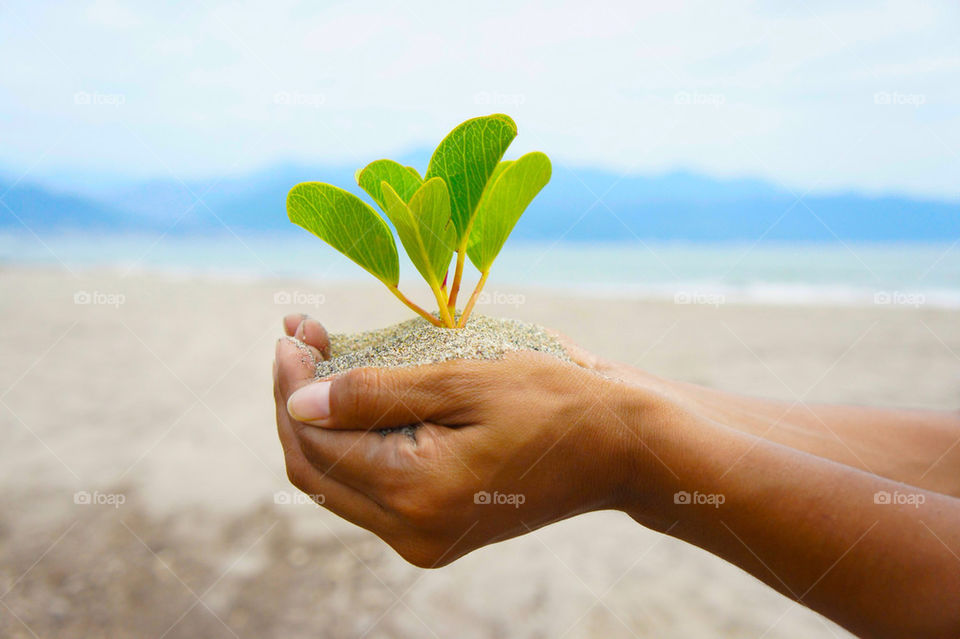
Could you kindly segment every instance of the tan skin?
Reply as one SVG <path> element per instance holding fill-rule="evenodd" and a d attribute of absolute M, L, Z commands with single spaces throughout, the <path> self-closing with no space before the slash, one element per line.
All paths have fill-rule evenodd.
<path fill-rule="evenodd" d="M 595 357 L 570 344 L 576 366 L 536 353 L 517 353 L 496 361 L 459 361 L 407 369 L 357 369 L 326 382 L 314 380 L 314 361 L 328 353 L 327 334 L 320 323 L 297 315 L 284 319 L 288 339 L 278 342 L 274 376 L 278 426 L 290 480 L 307 494 L 323 495 L 325 508 L 375 533 L 413 565 L 440 567 L 475 549 L 586 511 L 620 509 L 644 525 L 697 545 L 741 567 L 774 588 L 864 637 L 958 637 L 960 631 L 960 419 L 956 414 L 830 406 L 806 406 L 745 397 L 671 381 Z M 522 505 L 475 503 L 477 491 L 524 496 Z M 677 491 L 723 496 L 723 505 L 675 503 Z M 374 430 L 420 423 L 414 439 L 400 433 L 383 436 Z M 874 503 L 879 490 L 908 499 L 906 503 Z"/>

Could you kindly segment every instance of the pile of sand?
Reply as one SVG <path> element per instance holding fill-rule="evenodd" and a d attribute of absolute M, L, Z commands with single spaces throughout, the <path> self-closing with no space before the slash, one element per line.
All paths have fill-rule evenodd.
<path fill-rule="evenodd" d="M 330 339 L 330 359 L 317 363 L 317 377 L 322 378 L 359 367 L 391 367 L 423 365 L 456 359 L 500 359 L 508 352 L 526 350 L 546 353 L 567 362 L 571 361 L 565 349 L 559 341 L 540 326 L 513 319 L 501 319 L 473 314 L 466 327 L 458 329 L 438 328 L 419 317 L 383 329 L 351 334 L 331 334 Z"/>

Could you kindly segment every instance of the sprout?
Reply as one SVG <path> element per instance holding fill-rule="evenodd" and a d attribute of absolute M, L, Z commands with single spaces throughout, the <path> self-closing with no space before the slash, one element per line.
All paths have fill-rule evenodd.
<path fill-rule="evenodd" d="M 465 326 L 494 261 L 524 210 L 551 178 L 551 164 L 545 153 L 531 152 L 513 161 L 501 159 L 517 133 L 515 122 L 506 115 L 496 114 L 467 120 L 448 134 L 434 151 L 424 178 L 415 169 L 387 159 L 375 161 L 356 173 L 357 183 L 375 202 L 391 222 L 406 253 L 435 296 L 438 307 L 437 317 L 414 303 L 399 291 L 398 253 L 390 227 L 375 210 L 355 195 L 327 183 L 311 182 L 298 184 L 288 193 L 287 208 L 289 220 L 315 234 L 380 280 L 398 299 L 436 326 L 452 328 Z M 457 320 L 456 305 L 467 257 L 480 273 L 481 278 Z M 453 280 L 447 289 L 447 274 L 455 252 L 456 256 Z"/>

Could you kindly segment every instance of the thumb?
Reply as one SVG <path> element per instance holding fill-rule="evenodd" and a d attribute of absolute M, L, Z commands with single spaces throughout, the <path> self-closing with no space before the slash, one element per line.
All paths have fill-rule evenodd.
<path fill-rule="evenodd" d="M 426 366 L 395 368 L 360 368 L 351 370 L 332 378 L 307 385 L 294 392 L 288 399 L 287 410 L 294 419 L 323 428 L 370 430 L 412 425 L 446 418 L 467 408 L 463 403 L 469 400 L 463 393 L 455 390 L 457 380 L 464 378 L 456 362 Z"/>

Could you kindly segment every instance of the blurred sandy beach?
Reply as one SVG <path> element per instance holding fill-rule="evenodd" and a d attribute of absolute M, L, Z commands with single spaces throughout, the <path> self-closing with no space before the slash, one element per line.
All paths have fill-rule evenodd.
<path fill-rule="evenodd" d="M 282 315 L 295 311 L 310 313 L 336 332 L 371 329 L 407 319 L 407 311 L 379 286 L 269 280 L 206 279 L 3 267 L 0 271 L 0 506 L 0 636 L 7 637 L 571 637 L 844 637 L 844 630 L 782 597 L 748 575 L 701 550 L 641 528 L 622 513 L 589 514 L 474 553 L 444 569 L 424 572 L 406 564 L 378 539 L 302 499 L 287 481 L 275 432 L 270 367 Z M 960 406 L 960 310 L 871 305 L 842 307 L 685 304 L 581 298 L 540 290 L 504 290 L 491 280 L 491 302 L 478 312 L 536 322 L 564 332 L 590 350 L 664 375 L 710 386 L 783 399 L 947 408 Z"/>

